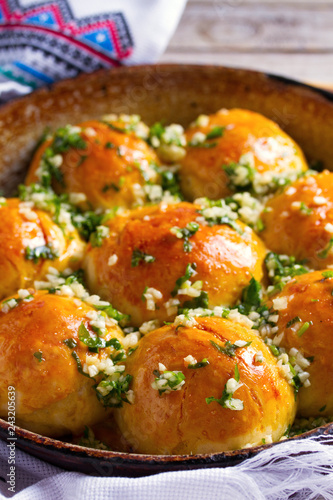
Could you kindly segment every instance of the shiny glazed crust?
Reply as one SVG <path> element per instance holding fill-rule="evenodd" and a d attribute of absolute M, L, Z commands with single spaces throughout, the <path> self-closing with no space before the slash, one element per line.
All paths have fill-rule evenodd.
<path fill-rule="evenodd" d="M 261 237 L 269 249 L 280 254 L 294 255 L 299 261 L 305 259 L 310 268 L 323 269 L 328 265 L 333 264 L 333 253 L 325 251 L 332 235 L 326 228 L 328 223 L 333 224 L 333 174 L 327 171 L 317 175 L 301 178 L 283 191 L 272 198 L 266 204 L 266 209 L 261 216 L 265 228 L 261 233 Z"/>
<path fill-rule="evenodd" d="M 136 137 L 133 133 L 123 133 L 109 127 L 107 123 L 91 120 L 77 125 L 83 130 L 80 134 L 87 146 L 84 150 L 71 150 L 66 153 L 62 154 L 63 160 L 60 170 L 63 175 L 64 186 L 54 183 L 55 188 L 58 193 L 65 192 L 84 193 L 87 198 L 86 207 L 106 209 L 116 206 L 122 206 L 130 208 L 136 204 L 137 200 L 133 186 L 143 184 L 143 178 L 141 171 L 153 181 L 158 180 L 158 174 L 151 168 L 150 163 L 158 165 L 159 161 L 153 149 L 149 147 L 145 141 Z M 45 150 L 49 146 L 51 141 L 46 141 L 37 150 L 30 166 L 26 181 L 27 185 L 39 181 L 35 174 Z M 123 130 L 124 124 L 115 122 L 113 126 Z"/>
<path fill-rule="evenodd" d="M 93 424 L 104 419 L 107 413 L 104 407 L 97 401 L 96 394 L 92 387 L 95 381 L 79 373 L 78 366 L 72 355 L 72 350 L 63 341 L 70 338 L 77 341 L 76 352 L 83 365 L 88 348 L 78 340 L 78 331 L 82 322 L 91 332 L 86 314 L 93 309 L 79 300 L 52 294 L 43 291 L 35 292 L 31 290 L 35 297 L 29 302 L 22 301 L 7 313 L 0 312 L 0 413 L 4 418 L 7 414 L 7 399 L 8 385 L 14 386 L 16 393 L 16 408 L 17 424 L 33 431 L 53 437 L 61 436 L 72 433 L 76 434 L 82 432 L 85 426 Z M 109 329 L 106 338 L 117 337 L 122 340 L 123 334 L 117 326 Z M 107 350 L 102 350 L 101 356 L 107 356 Z M 37 352 L 42 352 L 42 362 L 38 357 Z"/>
<path fill-rule="evenodd" d="M 295 416 L 296 406 L 293 389 L 280 374 L 275 359 L 260 339 L 247 328 L 227 320 L 216 318 L 198 318 L 195 327 L 165 326 L 146 335 L 140 342 L 137 350 L 132 354 L 127 363 L 127 371 L 133 375 L 133 388 L 136 395 L 135 405 L 127 405 L 116 411 L 116 419 L 124 437 L 129 443 L 133 452 L 160 454 L 212 453 L 216 451 L 224 451 L 261 444 L 263 439 L 279 440 Z M 161 395 L 151 385 L 154 380 L 153 371 L 158 368 L 159 363 L 163 363 L 168 370 L 181 370 L 186 376 L 184 389 Z M 220 398 L 227 380 L 234 377 L 236 362 L 240 373 L 240 381 L 243 385 L 235 392 L 234 397 L 239 398 L 244 402 L 244 408 L 241 412 L 224 408 L 216 402 L 207 404 L 206 397 Z M 251 341 L 251 346 L 237 349 L 234 358 L 219 352 L 210 342 L 223 346 L 228 339 L 232 343 L 238 340 Z M 189 369 L 184 359 L 190 354 L 199 361 L 206 357 L 210 364 L 200 369 Z M 255 355 L 260 351 L 263 356 L 263 363 L 255 362 Z"/>
<path fill-rule="evenodd" d="M 200 207 L 185 202 L 180 204 L 165 206 L 161 205 L 138 209 L 127 214 L 117 216 L 108 222 L 110 233 L 99 248 L 88 245 L 84 265 L 89 286 L 93 292 L 108 300 L 117 308 L 131 315 L 131 322 L 136 326 L 140 326 L 143 322 L 156 318 L 161 321 L 170 321 L 175 317 L 175 313 L 168 316 L 166 302 L 176 297 L 182 303 L 192 298 L 185 295 L 171 295 L 179 278 L 184 275 L 188 264 L 196 264 L 196 273 L 191 281 L 203 281 L 203 288 L 208 294 L 211 306 L 224 305 L 233 305 L 240 297 L 242 291 L 253 275 L 259 282 L 263 277 L 263 261 L 266 250 L 259 237 L 251 230 L 246 233 L 244 224 L 237 222 L 241 234 L 227 225 L 208 226 L 199 224 L 200 228 L 190 239 L 192 247 L 191 252 L 184 252 L 184 241 L 171 233 L 170 229 L 176 226 L 183 228 L 190 222 L 198 220 Z M 157 308 L 152 311 L 147 310 L 147 301 L 142 297 L 146 285 L 161 292 L 162 297 L 156 301 Z M 135 248 L 155 258 L 154 262 L 148 263 L 140 262 L 138 266 L 132 267 L 132 258 Z M 109 258 L 114 255 L 118 256 L 115 265 L 109 265 Z"/>
<path fill-rule="evenodd" d="M 306 369 L 310 374 L 311 385 L 305 388 L 301 387 L 299 392 L 298 415 L 305 417 L 331 416 L 333 412 L 333 397 L 332 393 L 333 381 L 333 369 L 332 365 L 333 351 L 333 343 L 332 338 L 333 324 L 332 305 L 333 279 L 324 277 L 326 272 L 329 276 L 331 270 L 313 272 L 299 276 L 285 286 L 282 292 L 274 297 L 273 302 L 269 301 L 268 306 L 274 306 L 274 299 L 286 298 L 286 307 L 279 311 L 278 335 L 284 332 L 280 345 L 289 351 L 293 346 L 301 351 L 305 357 L 311 359 L 311 363 Z M 308 329 L 299 336 L 300 329 L 304 323 L 309 323 Z M 298 321 L 288 327 L 288 323 L 298 316 Z"/>
<path fill-rule="evenodd" d="M 187 153 L 181 165 L 180 175 L 182 191 L 190 201 L 203 196 L 213 199 L 218 199 L 230 195 L 233 191 L 229 185 L 229 179 L 223 167 L 233 163 L 239 163 L 244 157 L 244 163 L 251 163 L 251 167 L 259 173 L 270 171 L 277 173 L 297 171 L 302 172 L 308 168 L 304 155 L 300 148 L 277 124 L 261 115 L 247 110 L 240 109 L 222 110 L 213 115 L 209 116 L 209 121 L 203 126 L 195 125 L 188 128 L 186 134 L 188 142 L 193 141 L 198 132 L 206 135 L 215 127 L 223 127 L 222 136 L 212 140 L 216 146 L 212 148 L 208 147 L 192 146 L 187 146 Z M 243 155 L 251 156 L 252 161 L 246 160 Z"/>
<path fill-rule="evenodd" d="M 38 209 L 28 210 L 23 209 L 20 200 L 13 198 L 0 205 L 0 218 L 1 222 L 0 231 L 0 299 L 16 293 L 19 288 L 25 288 L 31 286 L 34 280 L 42 279 L 50 265 L 61 271 L 70 266 L 73 270 L 81 266 L 85 245 L 76 230 L 63 232 L 57 224 L 53 221 L 48 213 Z M 33 248 L 44 245 L 49 245 L 55 252 L 56 257 L 52 259 L 40 259 L 36 261 L 27 259 L 25 255 L 27 247 L 31 246 Z"/>

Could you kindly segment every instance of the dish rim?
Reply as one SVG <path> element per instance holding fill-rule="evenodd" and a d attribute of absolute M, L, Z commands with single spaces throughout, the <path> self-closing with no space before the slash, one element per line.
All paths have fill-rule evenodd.
<path fill-rule="evenodd" d="M 90 448 L 48 437 L 38 434 L 15 425 L 15 436 L 19 438 L 16 442 L 18 447 L 26 449 L 21 443 L 29 443 L 32 448 L 40 447 L 51 449 L 57 454 L 64 453 L 76 458 L 109 459 L 113 464 L 140 466 L 144 464 L 149 465 L 157 465 L 173 467 L 181 466 L 200 466 L 205 465 L 223 466 L 223 462 L 228 462 L 227 465 L 236 464 L 265 450 L 282 444 L 285 440 L 258 446 L 229 451 L 189 455 L 161 455 L 133 453 Z M 82 73 L 75 77 L 62 80 L 41 87 L 26 95 L 17 97 L 0 105 L 0 115 L 18 103 L 23 102 L 33 95 L 50 93 L 65 86 L 67 82 L 80 81 L 106 73 L 119 72 L 130 74 L 137 71 L 151 70 L 161 68 L 165 71 L 170 70 L 182 69 L 205 71 L 222 69 L 265 77 L 284 85 L 303 88 L 333 103 L 333 92 L 298 80 L 268 72 L 250 69 L 213 64 L 197 64 L 162 63 L 158 64 L 145 64 L 134 66 L 122 66 L 114 68 L 103 68 L 88 74 Z M 292 441 L 314 437 L 320 439 L 321 435 L 333 434 L 333 422 L 331 422 L 301 434 L 287 439 Z M 11 426 L 5 419 L 0 418 L 0 440 L 6 440 L 5 435 Z"/>

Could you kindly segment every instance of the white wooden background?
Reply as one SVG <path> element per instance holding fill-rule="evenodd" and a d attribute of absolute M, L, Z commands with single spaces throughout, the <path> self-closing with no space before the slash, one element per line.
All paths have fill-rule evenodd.
<path fill-rule="evenodd" d="M 333 85 L 333 0 L 320 1 L 312 0 L 189 0 L 179 25 L 160 62 L 195 63 L 207 63 L 262 70 L 325 86 Z"/>

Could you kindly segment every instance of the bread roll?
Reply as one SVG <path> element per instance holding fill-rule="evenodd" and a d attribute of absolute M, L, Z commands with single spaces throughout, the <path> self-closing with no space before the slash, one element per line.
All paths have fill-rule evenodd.
<path fill-rule="evenodd" d="M 229 195 L 238 187 L 243 190 L 252 186 L 258 194 L 264 193 L 274 188 L 278 178 L 283 178 L 297 175 L 308 168 L 303 153 L 297 144 L 272 121 L 262 115 L 249 110 L 237 109 L 227 110 L 223 109 L 215 114 L 208 116 L 201 116 L 186 132 L 188 144 L 187 153 L 181 163 L 180 175 L 181 181 L 181 188 L 187 199 L 192 200 L 201 197 L 207 197 L 211 199 L 219 199 Z"/>
<path fill-rule="evenodd" d="M 288 382 L 281 376 L 275 359 L 265 344 L 248 328 L 224 319 L 216 318 L 198 318 L 187 326 L 168 325 L 148 334 L 141 340 L 137 349 L 127 360 L 126 369 L 133 377 L 134 404 L 116 410 L 115 417 L 124 437 L 130 444 L 133 452 L 151 454 L 188 454 L 222 452 L 279 440 L 293 420 L 296 409 L 294 391 Z M 164 368 L 168 371 L 176 372 L 179 384 L 171 388 L 173 379 L 163 379 Z M 202 367 L 189 368 L 197 363 Z M 225 349 L 230 355 L 219 351 Z"/>
<path fill-rule="evenodd" d="M 295 256 L 299 260 L 305 259 L 308 266 L 314 269 L 323 269 L 327 266 L 333 264 L 333 173 L 325 171 L 317 175 L 303 177 L 288 187 L 281 193 L 273 197 L 266 203 L 266 207 L 262 215 L 262 219 L 264 226 L 261 236 L 266 243 L 267 247 L 277 253 Z"/>
<path fill-rule="evenodd" d="M 131 321 L 134 326 L 140 326 L 143 322 L 156 319 L 162 322 L 172 320 L 177 313 L 178 304 L 187 307 L 190 301 L 192 307 L 203 307 L 204 292 L 208 293 L 209 306 L 232 305 L 240 298 L 243 289 L 253 276 L 260 281 L 263 276 L 263 261 L 266 250 L 261 241 L 250 228 L 238 221 L 231 227 L 226 223 L 210 225 L 199 212 L 199 206 L 184 202 L 176 205 L 163 205 L 143 208 L 124 215 L 115 217 L 108 222 L 109 235 L 100 242 L 100 246 L 88 245 L 84 266 L 88 285 L 93 292 L 110 301 L 114 307 L 131 316 Z M 184 236 L 184 228 L 189 230 L 188 237 Z"/>
<path fill-rule="evenodd" d="M 329 416 L 333 415 L 333 367 L 332 363 L 333 355 L 332 329 L 333 325 L 332 299 L 333 287 L 333 279 L 325 276 L 333 276 L 332 270 L 313 272 L 299 276 L 286 285 L 283 290 L 268 303 L 268 307 L 278 308 L 279 319 L 277 323 L 278 329 L 277 336 L 282 336 L 279 346 L 284 347 L 289 354 L 295 358 L 297 364 L 305 374 L 300 375 L 301 379 L 305 384 L 299 391 L 299 398 L 298 415 L 304 417 Z"/>
<path fill-rule="evenodd" d="M 26 180 L 26 184 L 43 180 L 43 172 L 50 171 L 45 166 L 45 157 L 49 151 L 57 153 L 47 161 L 52 163 L 52 185 L 58 193 L 83 193 L 86 197 L 86 203 L 81 205 L 86 208 L 90 207 L 94 208 L 129 207 L 144 203 L 147 198 L 144 186 L 148 183 L 156 183 L 160 179 L 154 167 L 160 163 L 153 149 L 149 147 L 145 141 L 126 129 L 124 123 L 118 122 L 111 123 L 93 120 L 82 123 L 75 127 L 67 127 L 66 140 L 62 139 L 63 146 L 59 148 L 58 131 L 53 138 L 49 139 L 40 146 L 33 159 Z"/>
<path fill-rule="evenodd" d="M 47 212 L 30 207 L 29 202 L 23 202 L 13 197 L 0 204 L 0 217 L 1 221 L 0 232 L 0 299 L 15 293 L 20 288 L 25 288 L 31 286 L 34 280 L 42 279 L 50 265 L 61 272 L 68 267 L 76 270 L 81 264 L 85 245 L 74 228 L 62 230 L 52 219 Z"/>
<path fill-rule="evenodd" d="M 8 386 L 14 387 L 16 396 L 16 424 L 26 429 L 52 437 L 63 436 L 72 433 L 77 434 L 83 431 L 85 426 L 94 424 L 106 418 L 108 412 L 99 401 L 93 386 L 99 378 L 98 374 L 92 373 L 95 379 L 81 373 L 87 360 L 88 348 L 79 338 L 79 328 L 83 324 L 91 336 L 95 336 L 90 319 L 95 311 L 92 307 L 77 299 L 60 296 L 43 291 L 36 292 L 30 288 L 28 297 L 25 290 L 0 304 L 0 416 L 7 418 Z M 122 339 L 123 335 L 119 327 L 113 324 L 107 324 L 106 328 L 105 341 L 113 338 Z M 105 360 L 113 349 L 109 348 L 101 349 L 96 357 L 100 360 Z"/>

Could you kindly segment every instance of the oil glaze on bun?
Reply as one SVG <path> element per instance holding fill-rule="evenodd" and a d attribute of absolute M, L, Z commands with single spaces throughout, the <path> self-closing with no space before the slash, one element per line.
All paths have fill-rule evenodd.
<path fill-rule="evenodd" d="M 300 179 L 272 198 L 267 202 L 262 218 L 264 226 L 261 236 L 271 250 L 281 254 L 293 255 L 299 260 L 305 259 L 310 267 L 316 269 L 323 269 L 328 265 L 333 264 L 333 253 L 331 252 L 333 231 L 333 173 L 325 171 L 317 175 L 306 176 Z"/>
<path fill-rule="evenodd" d="M 284 347 L 290 356 L 296 357 L 296 362 L 304 371 L 303 377 L 308 377 L 308 383 L 302 380 L 305 384 L 299 391 L 299 397 L 298 414 L 303 417 L 329 416 L 333 415 L 333 397 L 332 393 L 333 381 L 333 344 L 332 340 L 333 332 L 333 312 L 332 308 L 333 278 L 332 270 L 313 272 L 299 276 L 286 285 L 283 290 L 270 301 L 268 305 L 278 309 L 279 318 L 277 323 L 278 329 L 276 336 L 280 338 L 279 347 Z"/>
<path fill-rule="evenodd" d="M 143 203 L 146 199 L 144 188 L 147 182 L 154 183 L 158 181 L 159 177 L 154 168 L 159 162 L 154 150 L 148 146 L 144 140 L 138 137 L 132 132 L 126 131 L 124 123 L 117 122 L 88 121 L 71 128 L 73 139 L 70 146 L 64 146 L 65 150 L 63 153 L 56 153 L 50 161 L 56 164 L 55 168 L 58 173 L 57 177 L 53 176 L 53 185 L 57 192 L 76 193 L 83 193 L 86 198 L 86 207 L 100 208 L 104 209 L 117 206 L 130 207 Z M 50 148 L 58 151 L 54 144 L 57 139 L 57 135 L 42 144 L 35 154 L 26 179 L 27 185 L 37 181 L 42 177 L 43 158 Z"/>
<path fill-rule="evenodd" d="M 199 213 L 200 207 L 186 202 L 178 204 L 153 206 L 140 209 L 115 217 L 108 222 L 109 235 L 97 246 L 88 245 L 84 266 L 88 284 L 92 291 L 112 303 L 114 307 L 131 316 L 131 321 L 136 327 L 147 321 L 158 318 L 161 322 L 173 320 L 177 312 L 177 305 L 198 299 L 202 291 L 207 293 L 210 306 L 233 305 L 240 297 L 243 289 L 253 276 L 259 281 L 264 277 L 262 267 L 266 249 L 262 242 L 251 229 L 238 221 L 235 228 L 225 224 L 209 225 Z M 186 240 L 176 229 L 192 228 L 198 228 Z M 181 277 L 184 284 L 176 284 Z"/>
<path fill-rule="evenodd" d="M 107 412 L 97 398 L 93 386 L 97 381 L 80 373 L 77 362 L 71 353 L 75 352 L 82 365 L 85 364 L 88 347 L 79 340 L 78 331 L 82 323 L 93 334 L 88 318 L 94 311 L 92 307 L 76 299 L 50 294 L 44 291 L 36 292 L 30 289 L 28 295 L 25 291 L 0 304 L 0 412 L 2 417 L 7 417 L 7 398 L 8 386 L 15 386 L 16 400 L 16 421 L 17 425 L 41 434 L 54 437 L 83 432 L 85 426 L 96 423 L 106 418 Z M 121 339 L 123 335 L 117 326 L 107 327 L 106 341 L 114 337 Z M 102 349 L 98 356 L 101 360 L 109 355 L 108 349 Z M 75 341 L 72 345 L 68 345 L 68 340 Z"/>
<path fill-rule="evenodd" d="M 216 318 L 198 318 L 188 326 L 169 325 L 148 334 L 141 340 L 137 349 L 128 359 L 126 369 L 133 377 L 134 403 L 116 411 L 116 418 L 123 435 L 134 452 L 161 454 L 190 454 L 220 452 L 279 440 L 293 420 L 296 409 L 294 391 L 280 373 L 275 359 L 267 347 L 250 329 L 227 320 Z M 172 390 L 169 385 L 156 386 L 156 378 L 160 378 L 164 368 L 168 371 L 181 372 L 185 378 Z M 228 342 L 236 348 L 231 356 L 217 350 L 226 347 Z M 189 368 L 189 363 L 199 363 L 204 360 L 202 367 Z M 225 395 L 227 387 L 232 392 L 228 399 Z M 239 370 L 239 386 L 234 376 Z M 236 342 L 244 347 L 235 347 Z M 162 387 L 161 394 L 157 388 Z M 220 402 L 208 398 L 216 398 Z"/>

